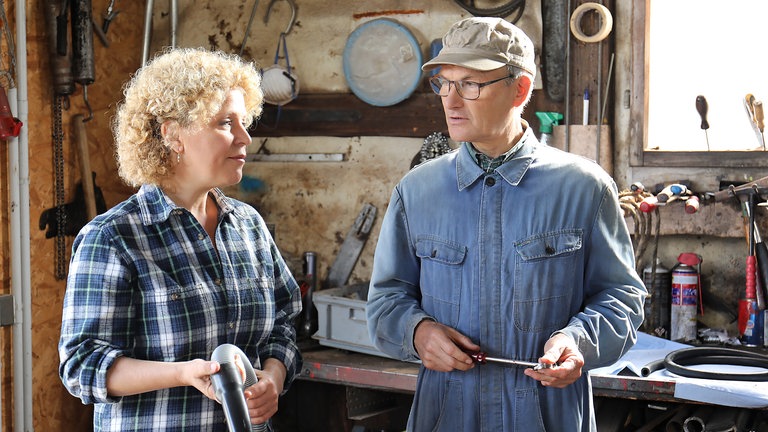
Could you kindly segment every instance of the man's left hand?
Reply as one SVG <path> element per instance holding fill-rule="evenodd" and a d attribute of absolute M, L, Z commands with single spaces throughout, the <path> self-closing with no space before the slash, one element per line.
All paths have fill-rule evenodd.
<path fill-rule="evenodd" d="M 558 388 L 563 388 L 573 383 L 581 376 L 584 359 L 575 343 L 569 336 L 558 333 L 548 340 L 543 348 L 545 352 L 538 362 L 552 365 L 551 368 L 537 370 L 525 369 L 524 374 L 540 382 L 544 386 L 548 386 Z"/>

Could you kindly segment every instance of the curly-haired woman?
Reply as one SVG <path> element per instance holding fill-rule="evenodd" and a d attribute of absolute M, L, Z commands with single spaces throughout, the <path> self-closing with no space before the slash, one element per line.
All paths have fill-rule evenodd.
<path fill-rule="evenodd" d="M 263 97 L 257 67 L 231 55 L 199 49 L 170 49 L 139 70 L 127 85 L 113 125 L 120 176 L 138 192 L 86 225 L 75 239 L 65 295 L 60 342 L 60 376 L 68 391 L 88 404 L 95 404 L 94 431 L 226 431 L 225 414 L 215 399 L 210 376 L 219 370 L 219 363 L 207 360 L 216 347 L 225 343 L 236 345 L 247 355 L 257 371 L 258 383 L 245 390 L 251 423 L 264 423 L 277 412 L 279 395 L 287 389 L 302 365 L 292 321 L 301 311 L 300 291 L 259 214 L 249 205 L 225 196 L 219 188 L 237 184 L 241 179 L 249 137 L 247 128 L 261 113 Z"/>

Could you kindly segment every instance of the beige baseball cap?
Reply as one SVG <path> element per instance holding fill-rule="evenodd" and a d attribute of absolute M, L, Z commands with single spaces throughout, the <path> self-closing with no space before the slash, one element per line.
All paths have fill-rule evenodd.
<path fill-rule="evenodd" d="M 521 29 L 501 18 L 491 17 L 470 17 L 457 22 L 448 31 L 442 40 L 443 46 L 437 56 L 423 65 L 421 70 L 428 71 L 445 64 L 454 65 L 487 72 L 510 64 L 536 76 L 535 54 L 533 42 Z"/>

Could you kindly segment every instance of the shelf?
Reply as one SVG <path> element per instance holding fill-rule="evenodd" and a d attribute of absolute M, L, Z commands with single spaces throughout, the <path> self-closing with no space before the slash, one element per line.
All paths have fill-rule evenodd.
<path fill-rule="evenodd" d="M 266 104 L 260 120 L 249 130 L 252 137 L 317 136 L 331 136 L 342 137 L 365 136 L 424 137 L 434 132 L 446 132 L 447 128 L 440 98 L 432 93 L 414 93 L 411 97 L 396 105 L 385 107 L 370 106 L 352 94 L 302 94 L 295 100 L 281 107 Z"/>

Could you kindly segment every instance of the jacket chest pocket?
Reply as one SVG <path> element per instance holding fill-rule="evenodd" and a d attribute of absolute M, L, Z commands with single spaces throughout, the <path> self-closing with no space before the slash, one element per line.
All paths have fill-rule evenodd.
<path fill-rule="evenodd" d="M 454 242 L 431 237 L 418 239 L 416 243 L 416 253 L 421 261 L 420 283 L 422 294 L 422 306 L 425 311 L 442 323 L 451 326 L 457 326 L 459 317 L 459 304 L 462 287 L 462 272 L 467 252 L 467 248 Z"/>
<path fill-rule="evenodd" d="M 567 324 L 569 319 L 574 295 L 582 292 L 583 271 L 582 230 L 574 229 L 539 234 L 515 243 L 516 251 L 514 294 L 514 319 L 516 327 L 520 330 L 534 332 L 558 330 Z"/>

